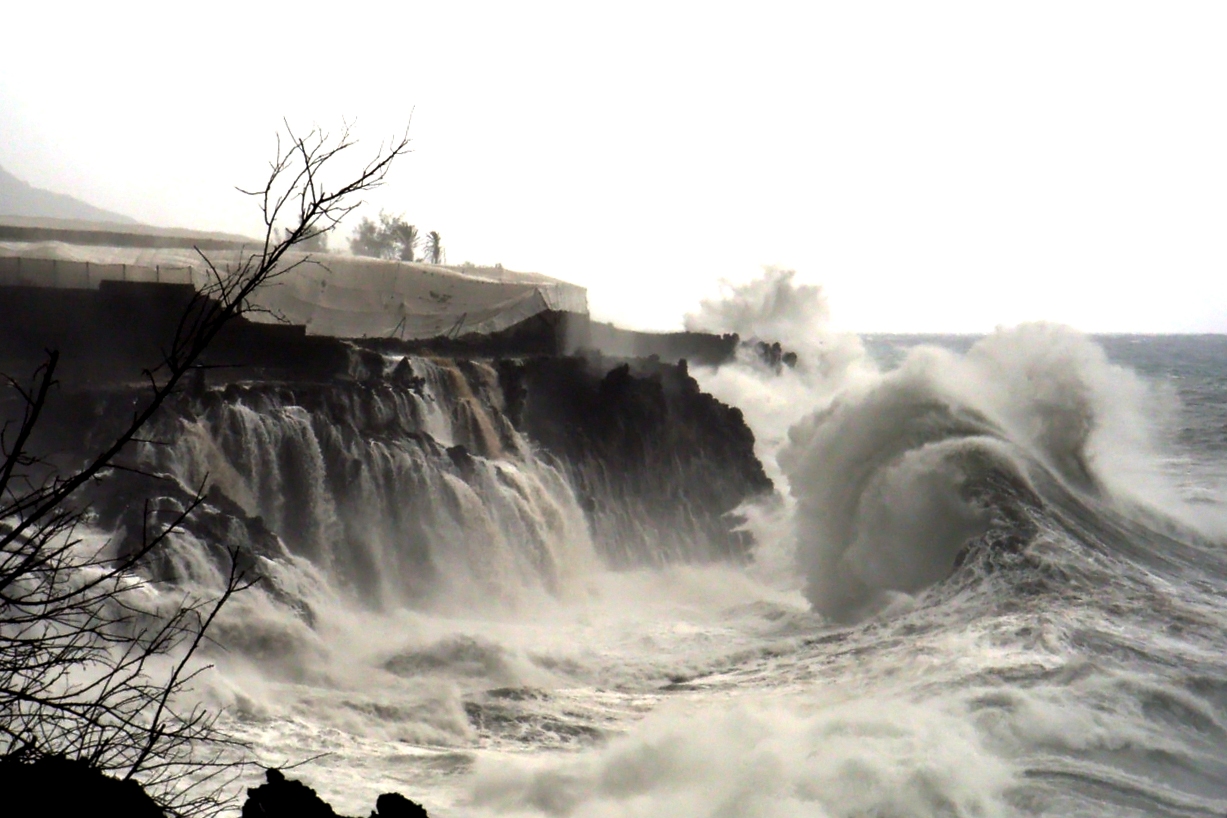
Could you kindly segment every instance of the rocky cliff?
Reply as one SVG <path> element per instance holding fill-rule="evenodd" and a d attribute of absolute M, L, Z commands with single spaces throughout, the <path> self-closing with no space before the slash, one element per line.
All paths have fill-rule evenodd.
<path fill-rule="evenodd" d="M 202 487 L 207 497 L 184 524 L 201 549 L 218 551 L 236 543 L 251 554 L 303 556 L 329 568 L 347 587 L 379 604 L 415 603 L 446 590 L 440 574 L 458 570 L 456 554 L 482 542 L 499 555 L 496 573 L 476 579 L 487 587 L 532 583 L 556 589 L 586 548 L 611 566 L 745 557 L 749 544 L 734 512 L 744 501 L 773 489 L 753 453 L 753 437 L 738 411 L 701 392 L 683 360 L 546 354 L 559 328 L 540 322 L 503 338 L 456 345 L 447 356 L 437 342 L 349 341 L 303 334 L 301 327 L 238 322 L 228 325 L 178 397 L 165 407 L 146 443 L 128 454 L 125 467 L 90 488 L 87 498 L 99 527 L 118 532 L 120 544 L 142 530 L 143 499 L 153 497 L 155 512 L 169 517 Z M 111 282 L 95 292 L 7 288 L 0 339 L 0 370 L 20 375 L 33 369 L 47 347 L 62 350 L 60 389 L 35 442 L 67 465 L 128 419 L 141 394 L 141 367 L 159 358 L 191 293 L 184 287 Z M 722 349 L 730 340 L 692 335 L 669 343 Z M 482 564 L 477 573 L 491 571 L 486 556 L 466 551 L 458 563 Z M 168 555 L 154 572 L 164 579 L 178 572 Z"/>

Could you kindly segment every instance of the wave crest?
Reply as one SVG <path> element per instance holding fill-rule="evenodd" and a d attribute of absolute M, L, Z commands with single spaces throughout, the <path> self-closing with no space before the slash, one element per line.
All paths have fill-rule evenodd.
<path fill-rule="evenodd" d="M 1034 479 L 1041 472 L 1080 494 L 1101 495 L 1128 490 L 1127 475 L 1136 474 L 1151 451 L 1146 410 L 1153 399 L 1145 383 L 1132 373 L 1109 362 L 1101 348 L 1073 330 L 1048 324 L 1034 324 L 998 332 L 979 341 L 964 356 L 930 346 L 912 349 L 899 368 L 844 394 L 792 427 L 779 459 L 797 503 L 794 522 L 798 561 L 806 577 L 806 595 L 819 611 L 840 621 L 857 620 L 885 606 L 897 593 L 912 594 L 948 576 L 967 541 L 984 533 L 993 521 L 992 501 L 972 487 L 991 470 L 1030 494 L 1037 494 Z"/>

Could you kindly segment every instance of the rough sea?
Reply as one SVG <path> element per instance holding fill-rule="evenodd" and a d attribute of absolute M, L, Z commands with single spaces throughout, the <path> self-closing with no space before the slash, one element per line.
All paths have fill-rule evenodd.
<path fill-rule="evenodd" d="M 744 411 L 778 495 L 744 511 L 758 545 L 748 562 L 659 563 L 615 571 L 602 566 L 562 475 L 525 448 L 479 466 L 492 476 L 486 490 L 478 478 L 457 513 L 482 525 L 457 527 L 455 565 L 444 568 L 439 593 L 412 606 L 351 597 L 333 580 L 339 555 L 289 558 L 271 567 L 297 604 L 252 592 L 232 603 L 217 633 L 216 670 L 203 694 L 262 764 L 289 766 L 343 814 L 365 814 L 380 791 L 399 790 L 438 816 L 799 817 L 1216 816 L 1227 811 L 1227 336 L 1089 336 L 1039 323 L 979 336 L 853 336 L 814 332 L 791 338 L 802 361 L 778 371 L 749 355 L 719 370 L 694 372 L 704 388 Z M 261 408 L 198 430 L 173 465 L 186 480 L 206 461 L 240 495 L 263 455 L 311 434 L 291 408 Z M 514 521 L 549 546 L 553 581 L 547 588 L 517 559 Z M 354 456 L 409 470 L 375 444 Z M 370 515 L 390 514 L 373 483 Z"/>

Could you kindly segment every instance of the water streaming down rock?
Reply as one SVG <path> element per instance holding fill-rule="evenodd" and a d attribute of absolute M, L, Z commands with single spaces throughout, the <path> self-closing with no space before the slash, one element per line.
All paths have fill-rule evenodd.
<path fill-rule="evenodd" d="M 583 513 L 559 469 L 541 459 L 504 416 L 497 372 L 484 363 L 418 359 L 396 380 L 285 385 L 232 385 L 206 394 L 163 422 L 162 435 L 176 441 L 171 447 L 147 446 L 143 456 L 154 469 L 170 473 L 184 486 L 205 485 L 213 502 L 225 498 L 276 533 L 290 554 L 303 557 L 374 607 L 415 604 L 434 598 L 513 601 L 518 590 L 536 587 L 558 593 L 595 558 Z"/>
<path fill-rule="evenodd" d="M 132 499 L 152 492 L 166 511 L 185 507 L 193 488 L 204 486 L 207 501 L 186 522 L 177 557 L 163 566 L 165 577 L 202 574 L 201 553 L 230 543 L 273 560 L 305 560 L 339 589 L 376 608 L 510 606 L 528 589 L 561 595 L 599 565 L 631 565 L 732 556 L 746 545 L 727 515 L 749 496 L 771 488 L 752 454 L 753 440 L 737 412 L 701 394 L 683 367 L 646 362 L 646 369 L 580 358 L 498 362 L 416 357 L 398 359 L 354 349 L 347 375 L 319 381 L 233 383 L 183 398 L 160 421 L 154 437 L 170 444 L 147 443 L 139 455 L 146 469 L 172 477 L 179 490 L 124 484 L 118 475 L 96 498 L 102 527 L 138 532 Z"/>

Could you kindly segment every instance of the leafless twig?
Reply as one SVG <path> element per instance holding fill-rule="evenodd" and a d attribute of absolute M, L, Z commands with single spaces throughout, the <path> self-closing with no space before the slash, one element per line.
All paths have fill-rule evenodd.
<path fill-rule="evenodd" d="M 153 440 L 145 430 L 228 322 L 254 309 L 250 299 L 257 289 L 307 260 L 286 256 L 297 245 L 333 227 L 359 204 L 358 197 L 383 183 L 394 159 L 408 151 L 407 134 L 382 147 L 354 177 L 335 187 L 326 186 L 325 171 L 356 145 L 347 126 L 336 139 L 316 129 L 301 137 L 287 125 L 263 187 L 245 192 L 258 199 L 266 231 L 258 248 L 232 264 L 218 264 L 200 251 L 207 276 L 178 319 L 177 329 L 160 362 L 143 371 L 145 386 L 130 419 L 74 468 L 63 469 L 33 445 L 56 391 L 60 352 L 51 349 L 27 379 L 0 375 L 0 759 L 31 760 L 55 754 L 84 759 L 101 771 L 140 781 L 168 812 L 177 815 L 208 815 L 225 805 L 225 785 L 235 773 L 235 746 L 216 730 L 216 715 L 195 704 L 187 694 L 204 667 L 195 658 L 211 624 L 232 595 L 247 586 L 238 551 L 229 550 L 229 570 L 220 587 L 204 597 L 151 586 L 143 566 L 166 547 L 204 499 L 201 490 L 175 511 L 145 502 L 140 515 L 140 535 L 136 546 L 116 555 L 87 535 L 87 510 L 80 501 L 81 488 L 121 470 L 150 475 L 130 455 L 135 444 Z"/>

